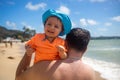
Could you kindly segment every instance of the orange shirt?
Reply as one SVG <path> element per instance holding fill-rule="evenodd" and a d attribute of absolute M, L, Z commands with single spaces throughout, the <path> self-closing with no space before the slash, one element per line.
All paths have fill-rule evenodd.
<path fill-rule="evenodd" d="M 27 45 L 31 46 L 30 47 L 35 49 L 35 56 L 34 63 L 35 63 L 41 60 L 55 60 L 60 59 L 59 54 L 58 56 L 58 51 L 56 47 L 57 45 L 61 45 L 64 46 L 65 41 L 61 38 L 57 37 L 51 44 L 46 38 L 45 40 L 45 34 L 43 33 L 44 34 L 40 33 L 38 34 L 36 34 L 32 39 L 27 42 Z"/>

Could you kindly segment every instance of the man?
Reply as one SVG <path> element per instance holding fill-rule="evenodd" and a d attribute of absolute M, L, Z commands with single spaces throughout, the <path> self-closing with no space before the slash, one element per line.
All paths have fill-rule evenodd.
<path fill-rule="evenodd" d="M 87 30 L 79 28 L 75 28 L 71 30 L 70 33 L 67 34 L 66 39 L 66 44 L 68 51 L 68 58 L 63 60 L 46 61 L 43 61 L 39 62 L 33 66 L 34 67 L 29 68 L 23 72 L 22 71 L 23 69 L 18 70 L 16 74 L 16 80 L 95 80 L 95 74 L 93 69 L 87 65 L 83 63 L 81 59 L 87 48 L 87 46 L 89 42 L 90 38 L 90 34 Z"/>

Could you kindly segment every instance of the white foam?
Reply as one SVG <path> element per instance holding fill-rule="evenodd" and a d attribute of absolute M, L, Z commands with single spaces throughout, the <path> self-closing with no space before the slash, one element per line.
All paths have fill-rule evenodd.
<path fill-rule="evenodd" d="M 89 65 L 95 70 L 101 73 L 101 77 L 102 77 L 108 80 L 120 80 L 120 65 L 113 63 L 111 63 L 103 61 L 93 59 L 84 57 L 83 60 L 83 62 Z"/>

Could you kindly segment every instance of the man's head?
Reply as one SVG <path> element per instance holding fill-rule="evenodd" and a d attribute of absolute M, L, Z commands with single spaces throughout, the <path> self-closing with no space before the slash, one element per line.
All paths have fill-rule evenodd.
<path fill-rule="evenodd" d="M 90 38 L 90 34 L 89 31 L 86 30 L 81 28 L 75 28 L 71 30 L 70 33 L 67 34 L 66 39 L 66 43 L 68 47 L 68 49 L 73 49 L 77 51 L 85 51 L 89 42 Z"/>

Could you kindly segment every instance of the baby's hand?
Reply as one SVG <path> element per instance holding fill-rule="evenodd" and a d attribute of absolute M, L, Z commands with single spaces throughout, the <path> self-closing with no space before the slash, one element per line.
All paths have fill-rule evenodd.
<path fill-rule="evenodd" d="M 26 52 L 26 54 L 29 56 L 33 55 L 31 54 L 35 52 L 35 49 L 32 48 L 28 45 L 25 46 Z"/>
<path fill-rule="evenodd" d="M 59 45 L 57 47 L 59 53 L 64 53 L 65 52 L 65 48 L 63 46 Z"/>
<path fill-rule="evenodd" d="M 65 48 L 63 46 L 59 45 L 57 47 L 59 54 L 60 58 L 63 59 L 67 58 L 67 53 L 66 55 Z"/>

